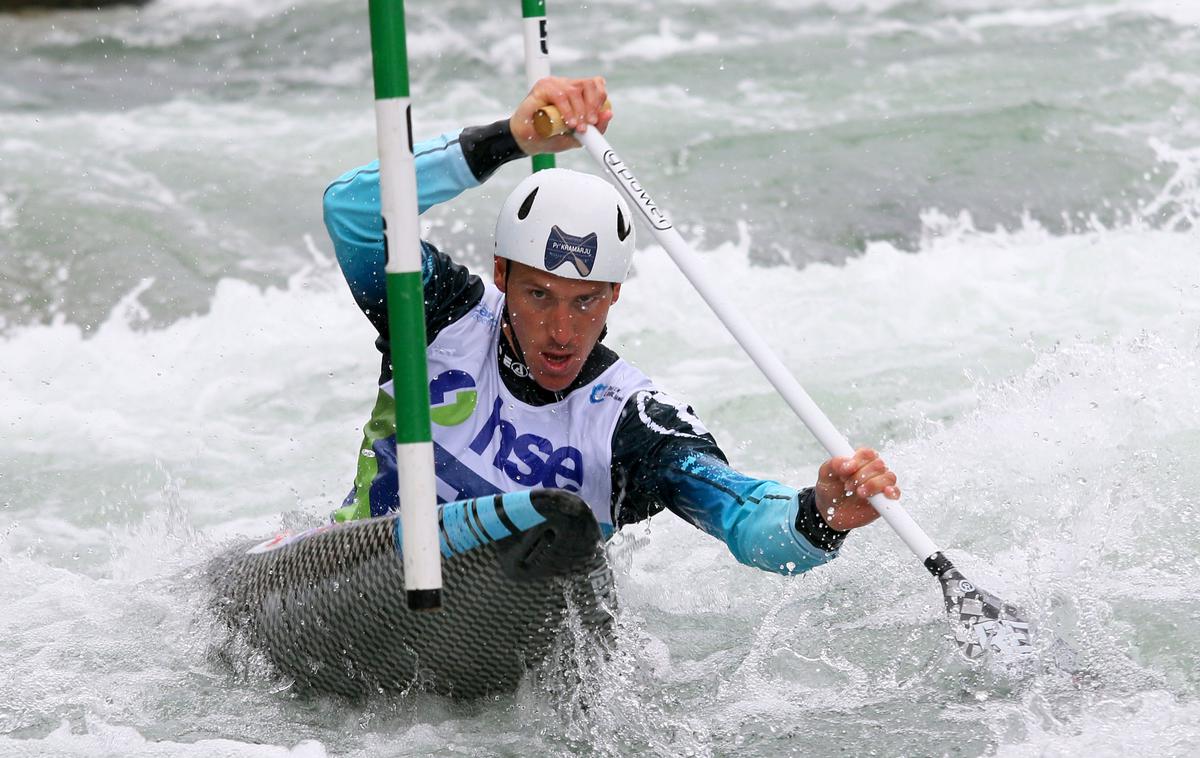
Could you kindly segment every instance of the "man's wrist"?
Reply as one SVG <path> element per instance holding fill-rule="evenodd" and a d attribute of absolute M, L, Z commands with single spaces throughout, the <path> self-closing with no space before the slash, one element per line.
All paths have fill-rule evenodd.
<path fill-rule="evenodd" d="M 829 526 L 819 512 L 816 501 L 814 488 L 806 488 L 798 494 L 798 504 L 795 529 L 817 548 L 830 552 L 839 549 L 849 532 L 837 530 Z"/>
<path fill-rule="evenodd" d="M 459 141 L 466 163 L 477 180 L 481 183 L 490 177 L 499 167 L 512 160 L 524 155 L 512 133 L 508 119 L 504 119 L 485 126 L 468 127 L 463 129 L 459 136 Z"/>

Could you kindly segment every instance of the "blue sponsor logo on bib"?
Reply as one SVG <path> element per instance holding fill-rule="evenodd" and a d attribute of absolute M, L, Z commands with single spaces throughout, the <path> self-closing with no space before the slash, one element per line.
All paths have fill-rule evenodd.
<path fill-rule="evenodd" d="M 589 397 L 589 401 L 594 404 L 601 403 L 604 399 L 609 398 L 619 401 L 623 400 L 620 388 L 601 383 L 598 383 L 592 387 Z"/>

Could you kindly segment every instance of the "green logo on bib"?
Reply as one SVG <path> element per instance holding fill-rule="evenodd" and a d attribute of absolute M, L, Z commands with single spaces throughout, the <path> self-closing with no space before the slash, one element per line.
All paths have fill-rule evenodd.
<path fill-rule="evenodd" d="M 473 377 L 461 370 L 450 370 L 440 374 L 430 382 L 431 411 L 430 416 L 432 422 L 441 426 L 452 426 L 460 424 L 467 420 L 476 408 L 478 398 Z"/>

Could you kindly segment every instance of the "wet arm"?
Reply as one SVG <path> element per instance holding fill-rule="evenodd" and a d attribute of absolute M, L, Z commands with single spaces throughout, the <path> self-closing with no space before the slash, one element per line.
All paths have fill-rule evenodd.
<path fill-rule="evenodd" d="M 386 322 L 386 316 L 381 315 L 385 288 L 384 268 L 385 258 L 381 216 L 378 161 L 374 161 L 344 174 L 327 187 L 324 196 L 324 218 L 337 258 L 357 303 L 377 327 Z M 522 155 L 505 120 L 483 127 L 473 127 L 416 144 L 414 150 L 417 178 L 419 212 L 452 199 L 465 190 L 478 186 L 505 163 Z M 426 244 L 423 248 L 423 275 L 427 288 L 437 269 L 436 261 L 431 260 L 431 247 Z"/>
<path fill-rule="evenodd" d="M 817 512 L 812 489 L 797 490 L 777 482 L 747 476 L 733 469 L 724 461 L 709 455 L 684 450 L 676 446 L 656 463 L 659 467 L 656 485 L 669 509 L 704 531 L 724 541 L 735 558 L 745 564 L 782 574 L 797 574 L 834 559 L 846 533 L 831 530 Z"/>
<path fill-rule="evenodd" d="M 645 393 L 630 400 L 614 435 L 614 462 L 621 464 L 621 508 L 616 524 L 642 519 L 665 507 L 698 528 L 723 541 L 737 561 L 780 574 L 799 574 L 834 559 L 847 533 L 831 530 L 817 512 L 812 490 L 800 490 L 772 481 L 747 476 L 731 468 L 713 439 L 688 408 L 660 393 Z"/>

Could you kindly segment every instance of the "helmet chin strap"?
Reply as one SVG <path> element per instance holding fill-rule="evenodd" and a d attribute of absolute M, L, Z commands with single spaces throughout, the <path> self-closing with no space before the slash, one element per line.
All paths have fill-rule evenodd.
<path fill-rule="evenodd" d="M 528 363 L 523 348 L 520 343 L 513 325 L 506 297 L 502 315 L 502 325 L 504 328 L 504 332 L 521 363 L 528 369 Z"/>
<path fill-rule="evenodd" d="M 502 319 L 502 325 L 511 345 L 516 353 L 522 364 L 528 369 L 528 363 L 523 348 L 520 344 L 513 324 L 508 306 L 508 299 L 506 294 L 503 308 Z M 506 289 L 510 280 L 512 267 L 512 260 L 505 258 L 505 279 Z"/>
<path fill-rule="evenodd" d="M 539 381 L 533 378 L 533 373 L 529 371 L 529 360 L 524 354 L 524 350 L 521 346 L 521 341 L 517 337 L 516 327 L 512 323 L 512 314 L 509 310 L 509 296 L 505 293 L 504 300 L 504 310 L 500 317 L 500 323 L 503 327 L 504 334 L 509 340 L 509 344 L 526 371 L 526 377 L 536 385 Z M 508 289 L 509 279 L 512 275 L 512 259 L 504 258 L 504 288 Z"/>

